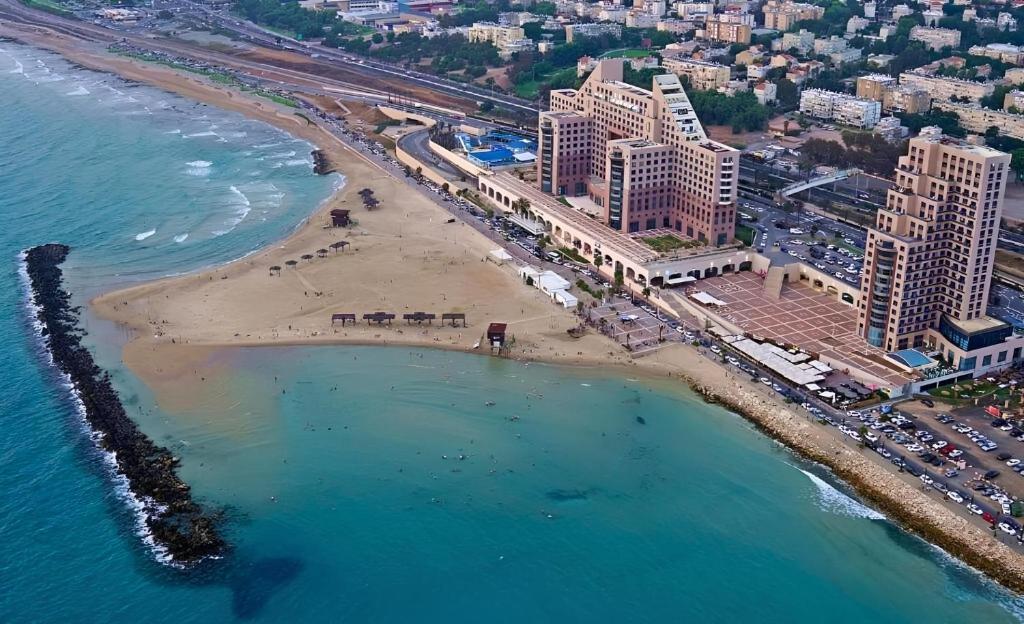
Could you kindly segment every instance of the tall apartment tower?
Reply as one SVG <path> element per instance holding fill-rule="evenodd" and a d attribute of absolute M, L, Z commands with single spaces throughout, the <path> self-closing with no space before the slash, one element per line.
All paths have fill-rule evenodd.
<path fill-rule="evenodd" d="M 858 332 L 871 344 L 890 351 L 914 347 L 946 348 L 947 344 L 967 350 L 1004 340 L 1010 328 L 985 316 L 1010 156 L 996 150 L 946 137 L 936 128 L 925 128 L 920 136 L 910 141 L 908 154 L 899 158 L 894 185 L 888 192 L 886 207 L 878 211 L 876 225 L 868 230 L 864 275 L 859 310 Z"/>
<path fill-rule="evenodd" d="M 739 151 L 707 138 L 676 75 L 655 76 L 650 91 L 623 82 L 623 59 L 602 60 L 579 90 L 568 89 L 551 91 L 551 111 L 540 113 L 537 176 L 541 190 L 558 195 L 588 195 L 600 208 L 604 222 L 611 228 L 629 233 L 665 228 L 718 247 L 734 242 L 736 190 L 739 172 Z"/>

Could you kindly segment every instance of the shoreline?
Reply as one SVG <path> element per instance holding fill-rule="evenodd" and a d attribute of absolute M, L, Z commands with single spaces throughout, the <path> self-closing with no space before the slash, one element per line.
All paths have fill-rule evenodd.
<path fill-rule="evenodd" d="M 619 347 L 592 333 L 573 343 L 554 325 L 545 331 L 542 324 L 513 359 L 614 370 L 619 368 L 637 375 L 664 379 L 678 377 L 706 401 L 720 404 L 755 424 L 763 433 L 779 441 L 796 454 L 826 466 L 864 498 L 884 511 L 893 522 L 937 545 L 1013 591 L 1024 592 L 1024 558 L 935 501 L 849 447 L 838 445 L 824 432 L 813 432 L 814 425 L 790 411 L 780 401 L 758 396 L 718 366 L 708 367 L 708 361 L 688 347 L 672 347 L 638 362 L 618 352 Z M 132 329 L 135 335 L 123 352 L 126 365 L 156 391 L 157 396 L 196 384 L 182 371 L 219 349 L 237 347 L 339 345 L 393 346 L 442 349 L 467 352 L 464 341 L 440 341 L 439 336 L 417 337 L 394 328 L 351 329 L 352 335 L 309 333 L 263 341 L 262 337 L 200 335 L 193 343 L 191 334 L 183 345 L 159 331 L 161 325 L 137 310 L 118 309 L 116 299 L 153 300 L 162 294 L 169 299 L 190 289 L 170 291 L 171 283 L 194 282 L 223 273 L 221 280 L 253 258 L 267 258 L 279 243 L 287 244 L 309 232 L 336 201 L 345 201 L 344 191 L 325 203 L 285 239 L 245 257 L 210 270 L 167 278 L 100 296 L 92 302 L 93 309 L 102 316 Z M 348 182 L 345 187 L 351 194 L 364 178 L 350 173 L 353 169 L 374 173 L 358 154 L 314 124 L 315 130 L 302 125 L 264 104 L 201 80 L 158 67 L 139 67 L 136 62 L 119 59 L 102 67 L 78 60 L 73 53 L 41 45 L 90 69 L 114 73 L 216 106 L 223 106 L 269 123 L 289 133 L 309 132 L 311 138 L 299 135 L 336 156 L 332 161 Z M 559 351 L 542 349 L 560 333 Z M 531 291 L 523 298 L 554 308 Z M 527 291 L 526 287 L 506 278 L 504 286 Z M 338 163 L 337 154 L 356 159 L 356 163 Z M 162 367 L 177 359 L 177 367 L 166 374 Z M 184 316 L 174 320 L 176 329 L 185 329 Z M 568 353 L 585 342 L 587 347 L 574 356 Z M 563 327 L 570 319 L 561 318 Z"/>

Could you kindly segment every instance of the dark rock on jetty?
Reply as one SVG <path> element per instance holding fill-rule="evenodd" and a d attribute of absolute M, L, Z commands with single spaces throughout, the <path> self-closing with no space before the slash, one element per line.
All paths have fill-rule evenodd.
<path fill-rule="evenodd" d="M 62 271 L 59 266 L 67 256 L 70 247 L 59 244 L 49 244 L 31 248 L 26 254 L 26 267 L 42 335 L 47 343 L 55 365 L 70 378 L 76 393 L 84 406 L 85 418 L 97 435 L 99 445 L 116 457 L 116 470 L 125 477 L 134 496 L 143 503 L 145 523 L 156 545 L 177 564 L 186 565 L 223 554 L 227 546 L 218 531 L 218 515 L 205 512 L 191 497 L 190 488 L 176 474 L 178 459 L 167 449 L 159 446 L 142 433 L 127 415 L 107 373 L 97 366 L 89 350 L 82 345 L 82 332 L 78 326 L 78 310 L 70 305 L 70 296 L 62 287 Z"/>
<path fill-rule="evenodd" d="M 320 175 L 325 175 L 334 171 L 333 167 L 329 162 L 323 151 L 316 149 L 311 152 L 314 163 L 313 169 L 315 174 Z"/>

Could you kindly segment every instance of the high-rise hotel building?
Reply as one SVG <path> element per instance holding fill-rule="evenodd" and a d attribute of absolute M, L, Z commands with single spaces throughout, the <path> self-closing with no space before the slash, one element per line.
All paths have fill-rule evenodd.
<path fill-rule="evenodd" d="M 1012 332 L 1008 325 L 985 316 L 1005 188 L 1009 174 L 1010 156 L 996 150 L 943 136 L 937 128 L 925 128 L 920 136 L 910 141 L 908 154 L 899 158 L 893 187 L 888 191 L 886 207 L 878 212 L 876 225 L 868 231 L 858 325 L 859 333 L 871 344 L 890 351 L 921 347 L 939 352 L 963 371 L 981 367 L 975 356 L 980 356 L 988 367 L 995 356 L 1001 363 L 1020 357 L 1020 348 L 1009 354 L 1002 345 Z"/>
<path fill-rule="evenodd" d="M 651 91 L 623 82 L 623 59 L 601 60 L 579 90 L 553 90 L 550 97 L 551 111 L 540 113 L 537 170 L 540 190 L 557 195 L 588 196 L 600 207 L 603 220 L 610 228 L 629 233 L 665 228 L 718 247 L 734 241 L 736 187 L 739 173 L 739 151 L 708 139 L 677 76 L 669 74 L 654 77 Z"/>

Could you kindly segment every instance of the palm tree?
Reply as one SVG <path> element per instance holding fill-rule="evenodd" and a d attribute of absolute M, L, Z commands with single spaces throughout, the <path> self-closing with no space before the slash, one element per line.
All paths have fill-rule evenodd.
<path fill-rule="evenodd" d="M 649 298 L 651 294 L 651 289 L 647 286 L 645 286 L 642 290 L 642 296 L 644 297 L 645 301 L 649 303 Z"/>

